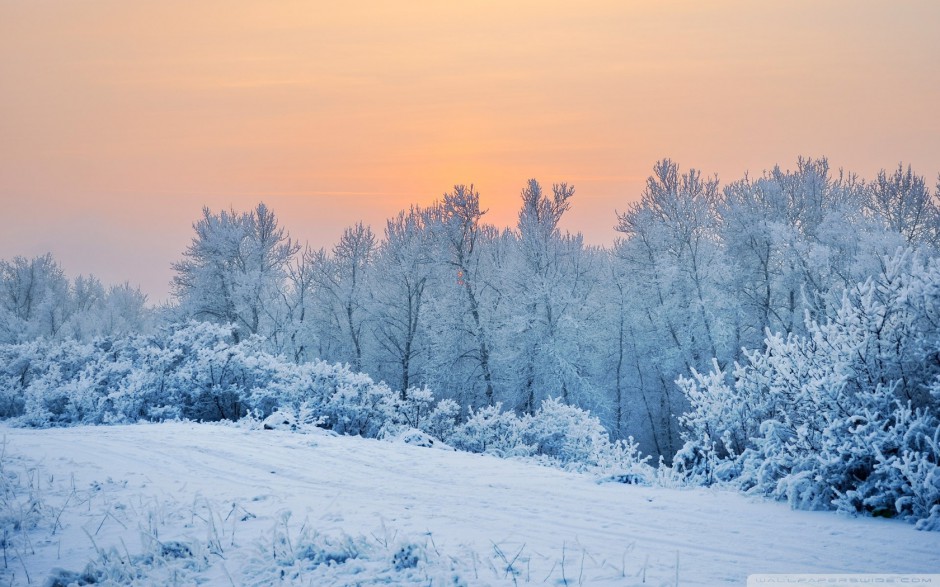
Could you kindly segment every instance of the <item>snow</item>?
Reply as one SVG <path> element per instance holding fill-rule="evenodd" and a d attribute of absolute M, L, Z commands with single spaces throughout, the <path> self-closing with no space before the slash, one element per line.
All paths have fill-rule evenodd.
<path fill-rule="evenodd" d="M 31 490 L 48 513 L 43 523 L 4 542 L 5 568 L 0 570 L 0 582 L 41 584 L 49 577 L 78 578 L 55 568 L 81 573 L 90 561 L 97 561 L 99 582 L 131 582 L 119 570 L 137 565 L 137 584 L 166 583 L 340 585 L 361 584 L 544 585 L 741 585 L 753 573 L 928 573 L 940 570 L 940 532 L 918 532 L 905 522 L 791 510 L 785 505 L 718 489 L 674 489 L 598 482 L 595 478 L 525 462 L 386 441 L 233 426 L 175 422 L 171 423 L 33 430 L 0 426 L 6 441 L 1 473 Z M 14 545 L 24 556 L 16 561 Z"/>

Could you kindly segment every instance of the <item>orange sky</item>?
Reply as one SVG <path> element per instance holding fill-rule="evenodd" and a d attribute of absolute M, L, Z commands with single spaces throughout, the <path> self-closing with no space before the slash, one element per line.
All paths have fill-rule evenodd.
<path fill-rule="evenodd" d="M 361 219 L 381 232 L 385 219 L 410 203 L 428 204 L 457 183 L 476 183 L 494 224 L 513 225 L 519 192 L 528 178 L 574 183 L 578 191 L 564 227 L 599 245 L 613 242 L 616 213 L 637 198 L 654 161 L 665 156 L 729 180 L 773 166 L 793 167 L 797 155 L 828 156 L 833 164 L 870 176 L 903 160 L 935 183 L 940 157 L 940 1 L 912 1 L 550 1 L 279 2 L 256 0 L 0 0 L 0 258 L 52 252 L 70 275 L 94 273 L 106 282 L 131 281 L 159 301 L 166 297 L 171 265 L 186 247 L 201 207 L 246 209 L 263 199 L 293 235 L 316 246 L 332 246 L 344 227 Z"/>

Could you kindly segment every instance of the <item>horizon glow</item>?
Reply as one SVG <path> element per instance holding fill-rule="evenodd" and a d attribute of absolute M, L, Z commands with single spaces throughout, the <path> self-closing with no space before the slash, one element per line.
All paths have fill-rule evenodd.
<path fill-rule="evenodd" d="M 167 298 L 171 263 L 182 256 L 202 207 L 246 210 L 264 200 L 295 239 L 330 249 L 345 227 L 362 220 L 381 235 L 386 219 L 412 204 L 427 205 L 459 183 L 473 183 L 480 192 L 487 223 L 514 227 L 520 192 L 528 178 L 573 184 L 577 191 L 562 228 L 583 234 L 589 244 L 611 245 L 617 214 L 639 198 L 654 161 L 666 157 L 728 182 L 775 166 L 794 168 L 797 156 L 829 157 L 831 164 L 872 179 L 879 169 L 909 164 L 934 187 L 940 166 L 940 35 L 940 3 L 924 0 L 893 4 L 870 1 L 723 2 L 479 2 L 463 5 L 426 1 L 335 4 L 318 2 L 96 0 L 85 2 L 10 0 L 0 8 L 0 259 L 52 253 L 70 277 L 92 273 L 107 283 L 130 281 L 157 303 Z"/>

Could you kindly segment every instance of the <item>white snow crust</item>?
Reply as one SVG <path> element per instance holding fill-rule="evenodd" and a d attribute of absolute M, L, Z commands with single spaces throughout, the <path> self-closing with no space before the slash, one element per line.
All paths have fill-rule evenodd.
<path fill-rule="evenodd" d="M 32 430 L 0 426 L 5 442 L 2 473 L 22 494 L 7 498 L 7 516 L 21 515 L 32 494 L 45 515 L 33 526 L 8 535 L 2 584 L 59 584 L 78 579 L 85 568 L 104 584 L 319 585 L 743 585 L 751 573 L 927 573 L 940 571 L 940 532 L 920 532 L 900 521 L 850 517 L 829 512 L 792 511 L 785 505 L 718 489 L 672 489 L 597 482 L 596 478 L 524 462 L 385 441 L 233 426 L 175 422 L 171 423 Z"/>

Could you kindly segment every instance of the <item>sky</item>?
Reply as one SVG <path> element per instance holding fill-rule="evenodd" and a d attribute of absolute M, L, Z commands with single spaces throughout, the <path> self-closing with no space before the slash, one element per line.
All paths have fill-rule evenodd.
<path fill-rule="evenodd" d="M 231 0 L 0 0 L 0 260 L 51 252 L 70 276 L 94 274 L 107 283 L 130 282 L 158 303 L 167 299 L 173 262 L 181 258 L 202 208 L 247 210 L 263 200 L 295 238 L 314 247 L 332 247 L 345 227 L 363 220 L 381 235 L 386 219 L 412 204 L 428 205 L 459 183 L 476 185 L 489 223 L 513 226 L 526 180 L 573 183 L 577 191 L 562 227 L 599 246 L 613 243 L 617 215 L 638 199 L 655 161 L 666 157 L 729 182 L 773 167 L 794 168 L 798 156 L 828 156 L 831 165 L 872 179 L 879 169 L 909 164 L 933 186 L 940 171 L 940 3 L 934 0 L 724 1 L 627 0 L 568 2 L 549 0 L 352 2 Z"/>

